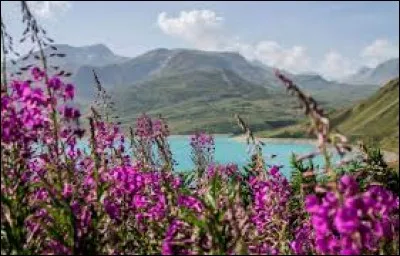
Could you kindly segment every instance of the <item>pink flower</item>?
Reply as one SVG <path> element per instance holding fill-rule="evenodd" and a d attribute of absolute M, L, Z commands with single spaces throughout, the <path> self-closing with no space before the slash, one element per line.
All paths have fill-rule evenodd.
<path fill-rule="evenodd" d="M 143 208 L 147 205 L 147 201 L 145 197 L 140 195 L 135 195 L 133 198 L 132 205 L 133 207 L 138 208 Z"/>
<path fill-rule="evenodd" d="M 42 71 L 37 67 L 33 67 L 31 71 L 32 75 L 34 78 L 34 80 L 39 81 L 45 76 L 45 73 Z"/>
<path fill-rule="evenodd" d="M 72 84 L 68 84 L 65 86 L 64 95 L 64 99 L 71 99 L 71 101 L 74 97 L 75 92 L 74 91 L 74 86 Z"/>
<path fill-rule="evenodd" d="M 62 194 L 65 198 L 67 198 L 71 197 L 72 193 L 72 185 L 67 183 L 65 184 L 64 185 L 64 186 Z"/>
<path fill-rule="evenodd" d="M 58 90 L 60 89 L 63 84 L 61 80 L 57 77 L 53 77 L 49 79 L 48 84 L 49 87 L 57 91 Z"/>

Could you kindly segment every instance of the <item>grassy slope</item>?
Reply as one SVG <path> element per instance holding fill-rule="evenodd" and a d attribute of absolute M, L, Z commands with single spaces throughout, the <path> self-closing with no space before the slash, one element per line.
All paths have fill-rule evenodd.
<path fill-rule="evenodd" d="M 215 68 L 190 69 L 191 61 L 183 65 L 187 69 L 164 72 L 163 75 L 150 77 L 146 80 L 127 86 L 120 86 L 114 98 L 117 102 L 118 113 L 124 126 L 131 125 L 139 114 L 143 112 L 154 115 L 161 114 L 166 117 L 171 127 L 172 133 L 177 134 L 190 133 L 196 130 L 204 130 L 214 133 L 234 133 L 240 131 L 233 117 L 235 113 L 239 114 L 252 126 L 254 131 L 271 130 L 290 125 L 295 123 L 303 117 L 294 98 L 287 95 L 283 87 L 265 86 L 260 86 L 248 81 L 229 69 Z M 337 105 L 348 106 L 355 100 L 371 95 L 373 88 L 360 89 L 360 87 L 348 88 L 333 83 L 323 89 L 309 89 L 326 109 L 332 109 Z"/>
<path fill-rule="evenodd" d="M 283 94 L 248 82 L 232 72 L 228 71 L 216 70 L 212 71 L 199 71 L 154 79 L 137 86 L 132 86 L 116 95 L 118 112 L 124 125 L 130 125 L 142 111 L 152 115 L 162 114 L 167 119 L 174 134 L 189 133 L 199 129 L 216 133 L 239 132 L 234 116 L 236 112 L 255 126 L 256 130 L 269 129 L 286 126 L 295 122 L 300 117 L 293 109 L 297 106 L 294 100 L 287 97 Z M 264 120 L 273 120 L 268 122 Z"/>
<path fill-rule="evenodd" d="M 398 152 L 399 140 L 399 82 L 398 78 L 389 82 L 376 93 L 374 95 L 350 108 L 345 108 L 331 113 L 331 121 L 332 127 L 353 139 L 361 139 L 368 142 L 376 143 L 383 148 L 393 151 Z M 296 138 L 309 136 L 306 131 L 307 124 L 303 123 L 298 124 L 282 128 L 272 131 L 267 131 L 259 132 L 257 136 L 266 137 L 276 137 L 280 138 L 287 137 Z"/>
<path fill-rule="evenodd" d="M 399 80 L 398 78 L 389 82 L 383 87 L 373 96 L 361 102 L 352 108 L 348 109 L 342 110 L 332 116 L 332 123 L 334 128 L 341 132 L 354 138 L 373 141 L 379 143 L 380 146 L 398 152 L 399 138 Z"/>

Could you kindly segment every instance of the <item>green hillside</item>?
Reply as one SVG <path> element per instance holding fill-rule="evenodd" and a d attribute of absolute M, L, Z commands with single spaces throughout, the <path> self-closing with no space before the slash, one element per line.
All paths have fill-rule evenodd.
<path fill-rule="evenodd" d="M 351 108 L 339 111 L 332 116 L 332 124 L 334 128 L 343 133 L 350 136 L 354 139 L 361 139 L 377 143 L 382 147 L 387 149 L 394 150 L 398 152 L 399 138 L 399 78 L 390 81 L 371 97 L 363 101 Z"/>
<path fill-rule="evenodd" d="M 392 80 L 382 87 L 372 96 L 358 103 L 354 106 L 338 110 L 330 114 L 332 129 L 340 132 L 351 138 L 353 141 L 361 139 L 366 142 L 376 144 L 385 149 L 398 152 L 399 140 L 399 78 Z M 281 138 L 288 137 L 295 138 L 308 137 L 306 130 L 307 126 L 305 122 L 271 131 L 259 132 L 257 136 Z"/>
<path fill-rule="evenodd" d="M 234 116 L 235 112 L 241 115 L 258 130 L 272 129 L 289 125 L 294 123 L 301 117 L 295 109 L 297 105 L 294 99 L 288 97 L 282 92 L 273 88 L 269 89 L 251 83 L 230 70 L 220 69 L 218 70 L 198 70 L 177 75 L 165 76 L 152 79 L 116 92 L 115 96 L 119 116 L 123 126 L 131 125 L 137 116 L 144 112 L 153 115 L 161 114 L 167 119 L 173 133 L 189 133 L 200 129 L 215 133 L 239 132 Z"/>

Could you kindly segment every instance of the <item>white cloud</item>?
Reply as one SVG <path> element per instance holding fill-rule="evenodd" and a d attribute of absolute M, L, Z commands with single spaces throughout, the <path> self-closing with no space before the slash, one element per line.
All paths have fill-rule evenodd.
<path fill-rule="evenodd" d="M 346 76 L 349 75 L 355 71 L 354 67 L 355 67 L 350 59 L 346 58 L 339 53 L 335 51 L 332 50 L 325 54 L 319 69 L 316 71 L 318 71 L 323 74 L 328 78 L 341 78 Z"/>
<path fill-rule="evenodd" d="M 28 1 L 29 6 L 33 14 L 41 18 L 47 19 L 49 18 L 53 18 L 55 14 L 56 15 L 64 12 L 70 8 L 72 4 L 68 1 Z"/>
<path fill-rule="evenodd" d="M 300 46 L 294 46 L 289 48 L 285 48 L 280 45 L 274 41 L 261 41 L 256 45 L 255 50 L 255 54 L 258 59 L 263 62 L 270 66 L 281 68 L 297 73 L 300 72 L 308 71 L 310 67 L 310 59 L 307 55 L 305 47 Z"/>
<path fill-rule="evenodd" d="M 286 69 L 295 72 L 307 71 L 309 67 L 309 59 L 306 54 L 304 47 L 298 46 L 294 46 L 290 48 L 285 48 L 273 41 L 262 41 L 252 45 L 241 42 L 237 39 L 230 38 L 224 35 L 222 26 L 223 18 L 219 16 L 214 12 L 210 10 L 194 10 L 190 11 L 181 11 L 177 17 L 168 17 L 166 12 L 160 13 L 158 17 L 158 25 L 165 34 L 181 38 L 197 48 L 207 50 L 214 50 L 237 51 L 249 59 L 256 59 L 261 61 L 268 65 Z"/>
<path fill-rule="evenodd" d="M 269 66 L 284 69 L 296 73 L 308 71 L 310 70 L 310 59 L 306 52 L 306 48 L 299 46 L 295 46 L 286 48 L 274 41 L 261 41 L 252 45 L 244 43 L 238 42 L 230 44 L 229 41 L 223 50 L 234 51 L 238 52 L 250 60 L 258 60 Z"/>
<path fill-rule="evenodd" d="M 217 49 L 222 39 L 222 32 L 221 27 L 223 19 L 214 12 L 209 10 L 194 10 L 190 11 L 181 11 L 178 17 L 168 17 L 167 13 L 163 12 L 158 15 L 158 25 L 163 32 L 168 35 L 179 37 L 192 44 L 198 48 L 208 50 L 213 50 Z"/>
<path fill-rule="evenodd" d="M 397 45 L 385 39 L 378 39 L 374 41 L 374 42 L 363 49 L 360 56 L 362 57 L 366 64 L 367 65 L 371 67 L 374 67 L 380 63 L 394 57 L 399 57 L 399 45 Z"/>
<path fill-rule="evenodd" d="M 398 46 L 384 39 L 378 39 L 361 51 L 359 58 L 351 59 L 345 57 L 337 51 L 332 50 L 328 52 L 319 60 L 312 60 L 308 54 L 306 47 L 300 45 L 284 46 L 278 42 L 270 40 L 263 40 L 253 43 L 249 43 L 239 39 L 236 35 L 228 36 L 224 34 L 223 21 L 223 17 L 217 15 L 214 11 L 208 10 L 194 10 L 190 11 L 182 11 L 175 17 L 168 17 L 167 13 L 163 12 L 158 15 L 158 26 L 165 34 L 182 39 L 196 48 L 206 50 L 229 51 L 237 51 L 249 60 L 258 60 L 267 65 L 286 70 L 293 73 L 311 72 L 317 72 L 330 79 L 339 79 L 347 76 L 357 71 L 360 67 L 365 65 L 374 66 L 388 59 L 399 55 Z"/>
<path fill-rule="evenodd" d="M 256 55 L 256 53 L 254 49 L 255 47 L 252 45 L 240 42 L 238 39 L 235 43 L 233 40 L 231 44 L 229 44 L 225 45 L 222 50 L 225 51 L 234 51 L 238 52 L 248 59 L 251 60 L 253 60 L 258 59 Z"/>

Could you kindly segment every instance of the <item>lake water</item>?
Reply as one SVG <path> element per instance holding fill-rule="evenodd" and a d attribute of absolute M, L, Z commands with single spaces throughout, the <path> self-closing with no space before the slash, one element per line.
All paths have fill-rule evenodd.
<path fill-rule="evenodd" d="M 290 158 L 292 153 L 299 154 L 306 154 L 316 151 L 316 146 L 312 144 L 302 143 L 272 142 L 267 142 L 263 148 L 263 154 L 265 158 L 266 164 L 273 165 L 284 165 L 280 170 L 285 176 L 289 178 L 291 169 L 290 166 Z M 215 138 L 215 158 L 216 162 L 224 164 L 231 163 L 235 163 L 240 167 L 248 164 L 250 157 L 249 150 L 251 150 L 247 144 L 236 140 L 226 135 L 217 135 Z M 189 136 L 170 136 L 169 140 L 174 159 L 177 164 L 175 166 L 175 170 L 179 172 L 182 171 L 190 171 L 193 167 L 190 155 L 191 149 L 189 143 Z M 323 166 L 323 161 L 322 157 L 316 157 L 314 163 Z M 271 158 L 272 153 L 276 155 L 276 158 Z"/>
<path fill-rule="evenodd" d="M 289 178 L 291 169 L 290 166 L 290 160 L 292 152 L 296 154 L 307 154 L 316 151 L 316 146 L 311 144 L 302 143 L 267 142 L 263 148 L 263 154 L 267 165 L 284 165 L 280 170 L 285 176 Z M 235 163 L 239 166 L 244 166 L 248 164 L 250 160 L 250 154 L 251 148 L 244 142 L 238 141 L 228 136 L 220 135 L 215 136 L 215 158 L 216 162 L 225 164 L 230 163 Z M 190 156 L 189 136 L 171 136 L 170 141 L 171 149 L 174 156 L 174 160 L 178 163 L 175 169 L 178 171 L 190 170 L 193 166 Z M 320 156 L 313 161 L 317 164 L 322 164 L 323 160 Z M 270 158 L 273 153 L 277 157 Z"/>

